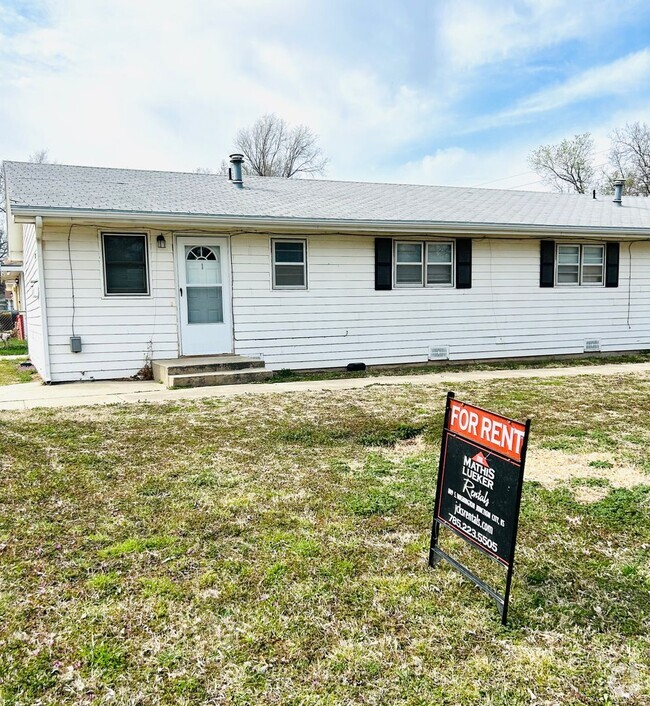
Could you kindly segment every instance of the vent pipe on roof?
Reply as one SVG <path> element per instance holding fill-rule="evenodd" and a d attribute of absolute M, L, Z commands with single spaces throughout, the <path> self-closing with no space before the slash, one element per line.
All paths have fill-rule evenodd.
<path fill-rule="evenodd" d="M 621 179 L 614 181 L 615 193 L 614 197 L 613 202 L 620 206 L 622 205 L 622 197 L 623 187 L 625 182 Z"/>
<path fill-rule="evenodd" d="M 230 177 L 234 186 L 238 188 L 243 188 L 243 178 L 242 165 L 244 160 L 244 156 L 238 153 L 230 154 L 230 164 L 231 162 Z"/>

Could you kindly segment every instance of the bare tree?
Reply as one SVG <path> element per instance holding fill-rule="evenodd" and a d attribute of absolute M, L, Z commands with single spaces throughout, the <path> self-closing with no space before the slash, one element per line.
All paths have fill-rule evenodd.
<path fill-rule="evenodd" d="M 323 174 L 328 160 L 323 155 L 318 143 L 318 137 L 305 125 L 290 127 L 285 121 L 274 114 L 267 114 L 259 118 L 252 126 L 239 130 L 234 145 L 244 154 L 246 161 L 244 168 L 247 173 L 262 176 L 276 176 L 289 178 L 299 175 L 318 175 Z"/>
<path fill-rule="evenodd" d="M 193 170 L 193 173 L 207 175 L 214 174 L 222 176 L 227 176 L 229 168 L 226 160 L 222 160 L 219 166 L 216 171 L 211 168 L 207 167 L 198 167 Z"/>
<path fill-rule="evenodd" d="M 650 127 L 646 123 L 634 122 L 614 131 L 611 137 L 612 143 L 609 155 L 609 169 L 604 172 L 605 190 L 613 193 L 613 180 L 618 179 L 625 179 L 625 192 L 631 195 L 650 196 Z"/>
<path fill-rule="evenodd" d="M 28 161 L 33 163 L 44 164 L 51 163 L 49 157 L 47 149 L 41 149 L 35 151 L 28 156 Z"/>
<path fill-rule="evenodd" d="M 593 142 L 590 133 L 576 134 L 573 138 L 562 140 L 559 144 L 541 146 L 530 154 L 528 160 L 531 167 L 545 182 L 560 192 L 576 192 L 583 195 L 594 181 L 593 152 Z"/>

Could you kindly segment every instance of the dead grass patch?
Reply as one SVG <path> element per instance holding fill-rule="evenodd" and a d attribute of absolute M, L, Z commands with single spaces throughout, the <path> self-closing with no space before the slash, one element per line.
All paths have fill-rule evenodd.
<path fill-rule="evenodd" d="M 525 479 L 539 482 L 546 487 L 551 488 L 576 478 L 581 479 L 598 478 L 608 482 L 612 487 L 629 488 L 639 485 L 650 485 L 650 475 L 634 464 L 617 461 L 614 454 L 593 453 L 581 454 L 542 448 L 530 448 L 528 454 L 525 473 Z"/>

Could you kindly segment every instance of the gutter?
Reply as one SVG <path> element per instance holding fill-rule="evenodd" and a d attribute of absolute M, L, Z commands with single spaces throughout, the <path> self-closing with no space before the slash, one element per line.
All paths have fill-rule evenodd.
<path fill-rule="evenodd" d="M 73 219 L 88 221 L 93 224 L 98 221 L 143 224 L 177 224 L 181 227 L 199 226 L 267 231 L 271 228 L 293 230 L 298 228 L 306 232 L 321 233 L 342 232 L 366 234 L 384 233 L 407 234 L 421 234 L 425 233 L 495 235 L 505 234 L 530 235 L 584 235 L 650 237 L 650 228 L 637 228 L 605 226 L 586 226 L 480 223 L 429 221 L 365 221 L 346 219 L 281 218 L 255 216 L 205 215 L 174 213 L 124 211 L 18 207 L 13 206 L 14 221 L 18 223 L 33 223 L 35 218 L 45 218 L 49 221 L 69 221 Z"/>

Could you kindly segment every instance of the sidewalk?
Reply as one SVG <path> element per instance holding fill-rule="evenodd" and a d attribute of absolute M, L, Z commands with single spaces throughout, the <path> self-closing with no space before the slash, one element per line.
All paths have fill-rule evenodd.
<path fill-rule="evenodd" d="M 48 386 L 40 383 L 25 383 L 0 387 L 0 410 L 22 410 L 43 407 L 49 408 L 146 402 L 160 402 L 207 398 L 224 398 L 242 395 L 262 395 L 312 391 L 331 391 L 363 388 L 375 385 L 428 385 L 445 383 L 452 387 L 456 383 L 483 380 L 534 378 L 573 377 L 588 375 L 606 376 L 610 375 L 650 373 L 650 363 L 623 363 L 598 365 L 532 369 L 450 372 L 391 376 L 266 384 L 262 383 L 170 390 L 153 381 L 123 381 L 66 383 Z"/>

